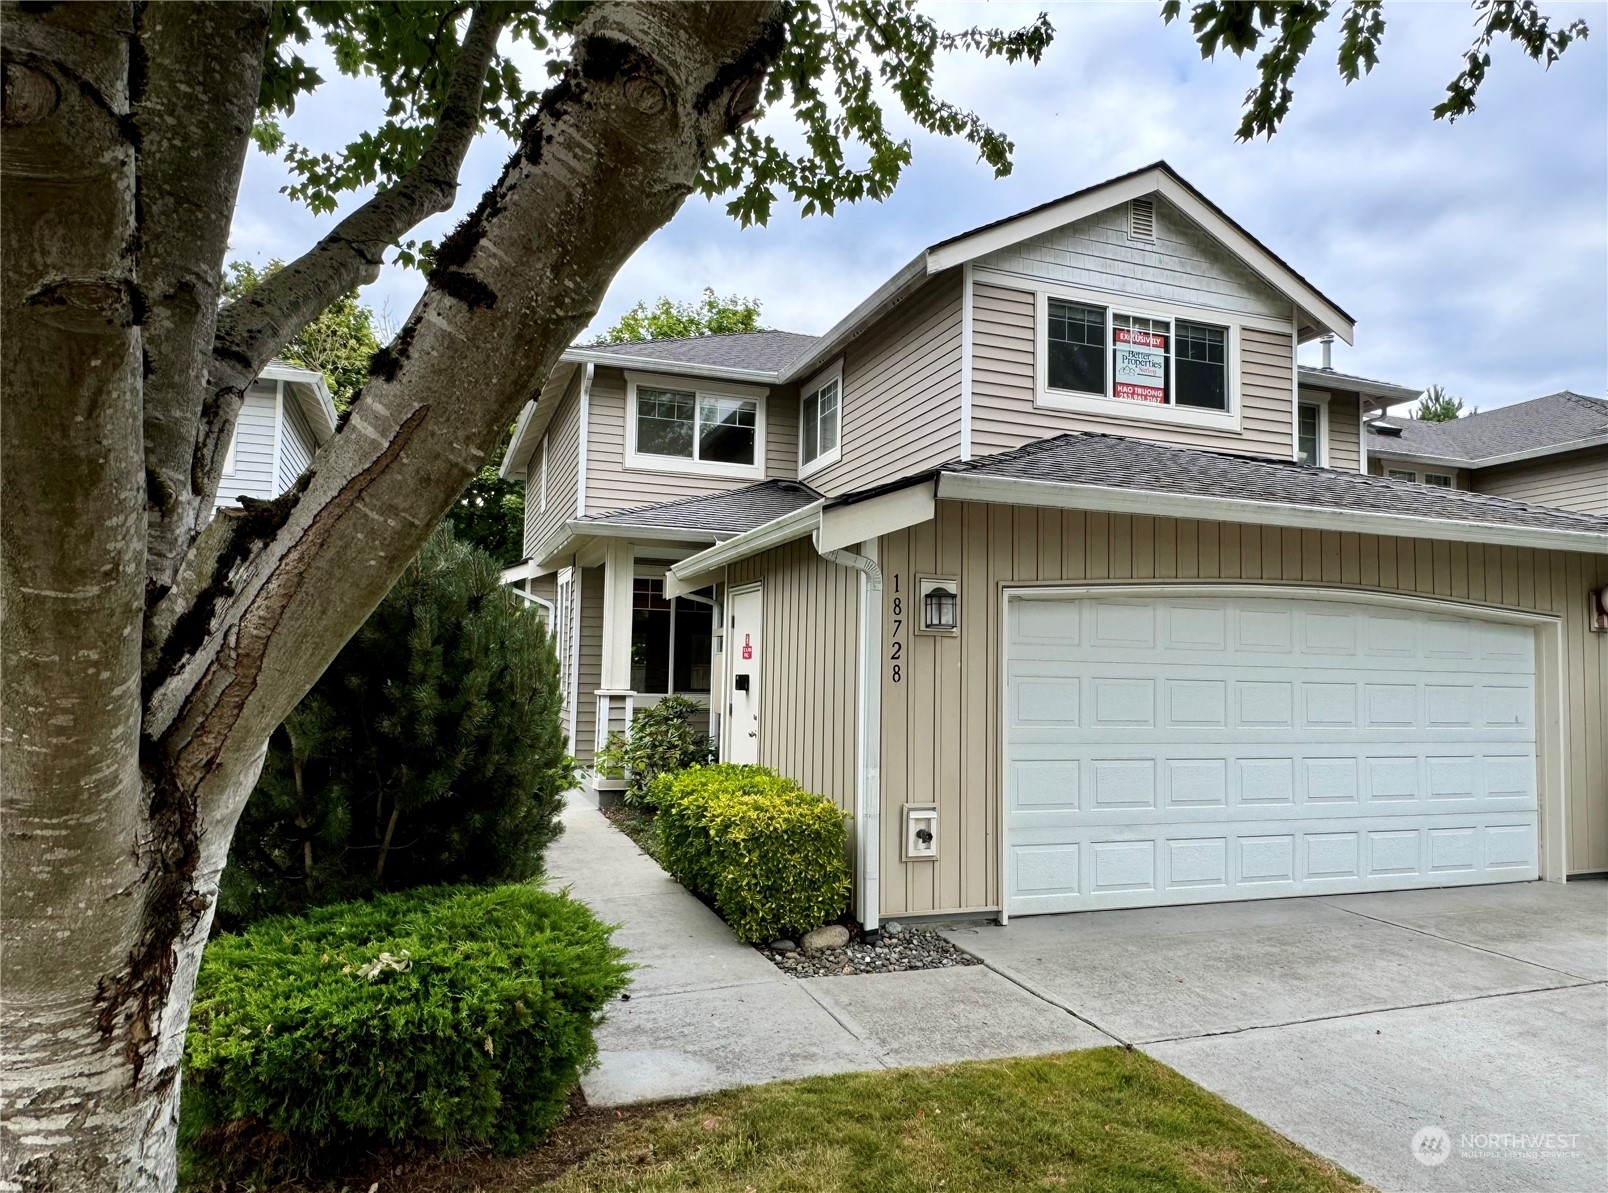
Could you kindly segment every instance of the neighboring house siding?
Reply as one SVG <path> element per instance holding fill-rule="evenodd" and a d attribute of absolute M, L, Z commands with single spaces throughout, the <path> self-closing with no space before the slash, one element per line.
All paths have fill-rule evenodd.
<path fill-rule="evenodd" d="M 540 504 L 540 473 L 543 451 L 540 441 L 529 459 L 525 480 L 525 528 L 524 555 L 534 558 L 537 547 L 562 524 L 577 515 L 580 425 L 580 393 L 585 369 L 580 366 L 561 397 L 546 431 L 546 510 Z"/>
<path fill-rule="evenodd" d="M 310 424 L 297 399 L 287 385 L 283 406 L 284 431 L 280 446 L 278 476 L 278 492 L 284 492 L 291 488 L 309 465 L 316 448 L 316 442 Z"/>
<path fill-rule="evenodd" d="M 1333 393 L 1328 403 L 1327 467 L 1355 472 L 1360 470 L 1360 401 L 1355 394 Z"/>
<path fill-rule="evenodd" d="M 276 383 L 257 381 L 248 388 L 237 420 L 233 471 L 220 477 L 217 505 L 232 505 L 242 495 L 264 500 L 273 499 L 281 490 L 276 485 L 274 444 L 276 429 Z"/>
<path fill-rule="evenodd" d="M 626 382 L 623 370 L 598 365 L 595 372 L 589 400 L 586 513 L 593 514 L 726 491 L 755 483 L 754 478 L 734 478 L 633 469 L 626 466 Z M 797 388 L 780 386 L 770 391 L 766 401 L 766 477 L 791 478 L 797 475 Z"/>
<path fill-rule="evenodd" d="M 731 565 L 727 574 L 727 588 L 757 582 L 763 585 L 763 605 L 759 761 L 800 782 L 805 788 L 831 798 L 845 813 L 854 811 L 856 763 L 855 729 L 859 572 L 823 560 L 805 538 Z"/>
<path fill-rule="evenodd" d="M 993 909 L 1000 905 L 999 838 L 1001 584 L 1031 582 L 1252 580 L 1426 596 L 1561 615 L 1566 736 L 1562 760 L 1568 794 L 1567 867 L 1573 873 L 1608 870 L 1608 636 L 1589 633 L 1584 607 L 1587 592 L 1608 583 L 1608 557 L 1341 533 L 994 505 L 940 502 L 934 522 L 882 537 L 880 554 L 887 626 L 896 576 L 906 594 L 918 574 L 959 577 L 961 632 L 954 638 L 906 636 L 900 684 L 883 667 L 882 834 L 882 914 L 891 916 Z M 938 802 L 941 851 L 935 862 L 902 863 L 898 830 L 902 803 Z"/>
<path fill-rule="evenodd" d="M 578 761 L 590 766 L 596 746 L 597 690 L 601 685 L 601 676 L 604 569 L 600 567 L 577 569 L 580 586 L 577 615 L 573 623 L 579 636 L 576 683 L 576 739 L 572 749 Z"/>
<path fill-rule="evenodd" d="M 934 279 L 852 343 L 844 357 L 841 459 L 803 478 L 828 496 L 865 488 L 960 458 L 960 432 L 962 279 L 957 269 Z"/>
<path fill-rule="evenodd" d="M 1293 456 L 1292 335 L 1246 327 L 1242 329 L 1238 366 L 1242 421 L 1240 433 L 1111 418 L 1035 407 L 1035 301 L 1032 293 L 978 281 L 974 283 L 972 437 L 974 457 L 1014 449 L 1034 440 L 1071 431 L 1089 431 L 1123 435 L 1157 442 L 1284 458 Z"/>
<path fill-rule="evenodd" d="M 1593 514 L 1608 515 L 1608 447 L 1588 450 L 1475 471 L 1472 475 L 1472 488 L 1482 493 Z"/>
<path fill-rule="evenodd" d="M 1156 240 L 1154 244 L 1130 240 L 1127 234 L 1128 205 L 1123 203 L 1087 218 L 980 258 L 977 265 L 1054 283 L 1235 313 L 1289 320 L 1292 304 L 1162 197 L 1155 196 Z"/>

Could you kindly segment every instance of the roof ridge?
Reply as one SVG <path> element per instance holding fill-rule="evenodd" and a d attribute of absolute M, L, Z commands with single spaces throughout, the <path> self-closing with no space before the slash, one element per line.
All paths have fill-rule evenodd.
<path fill-rule="evenodd" d="M 635 345 L 683 343 L 750 335 L 782 335 L 813 340 L 821 338 L 814 335 L 773 328 L 758 328 L 748 331 L 699 333 L 695 335 L 672 337 L 658 337 L 645 340 L 625 340 L 587 345 L 583 347 L 606 349 Z"/>

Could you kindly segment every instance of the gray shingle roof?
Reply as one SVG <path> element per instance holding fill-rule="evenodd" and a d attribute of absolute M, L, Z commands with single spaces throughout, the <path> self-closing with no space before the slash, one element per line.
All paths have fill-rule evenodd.
<path fill-rule="evenodd" d="M 1174 495 L 1225 498 L 1273 504 L 1601 534 L 1608 537 L 1608 519 L 1459 490 L 1449 490 L 1362 474 L 1302 465 L 1292 461 L 1230 455 L 1197 449 L 1170 447 L 1130 438 L 1093 433 L 1070 433 L 1032 443 L 1015 451 L 942 466 L 940 472 L 1129 489 Z"/>
<path fill-rule="evenodd" d="M 779 373 L 818 342 L 818 337 L 783 331 L 761 331 L 587 346 L 585 351 L 643 360 Z"/>
<path fill-rule="evenodd" d="M 1371 455 L 1428 456 L 1455 460 L 1476 468 L 1481 461 L 1526 452 L 1568 449 L 1571 444 L 1608 434 L 1608 401 L 1564 391 L 1525 402 L 1468 415 L 1451 422 L 1436 423 L 1413 419 L 1369 420 L 1368 450 Z M 1378 423 L 1401 430 L 1399 437 L 1381 431 Z"/>
<path fill-rule="evenodd" d="M 697 531 L 722 535 L 734 535 L 755 528 L 820 500 L 821 495 L 809 486 L 797 481 L 773 479 L 730 491 L 580 518 L 578 523 Z"/>

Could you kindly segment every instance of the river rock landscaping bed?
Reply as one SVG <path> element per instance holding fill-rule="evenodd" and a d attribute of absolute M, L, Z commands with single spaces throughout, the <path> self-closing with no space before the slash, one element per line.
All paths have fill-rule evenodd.
<path fill-rule="evenodd" d="M 796 978 L 804 978 L 948 968 L 980 964 L 977 959 L 959 949 L 935 931 L 907 926 L 895 935 L 884 931 L 878 944 L 869 946 L 854 938 L 845 947 L 814 950 L 799 949 L 792 941 L 777 941 L 755 947 L 782 971 Z"/>

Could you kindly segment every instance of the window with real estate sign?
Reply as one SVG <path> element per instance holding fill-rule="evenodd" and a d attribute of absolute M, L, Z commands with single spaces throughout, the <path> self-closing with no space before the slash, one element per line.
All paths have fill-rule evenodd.
<path fill-rule="evenodd" d="M 1116 316 L 1112 332 L 1113 366 L 1113 397 L 1156 404 L 1167 404 L 1168 353 L 1170 325 L 1165 321 Z"/>

